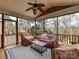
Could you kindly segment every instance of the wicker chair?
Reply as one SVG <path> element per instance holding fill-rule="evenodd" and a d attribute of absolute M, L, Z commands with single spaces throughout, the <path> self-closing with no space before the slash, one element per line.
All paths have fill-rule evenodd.
<path fill-rule="evenodd" d="M 21 35 L 21 45 L 26 46 L 33 44 L 31 43 L 33 42 L 29 39 L 25 38 L 25 36 L 23 35 Z"/>

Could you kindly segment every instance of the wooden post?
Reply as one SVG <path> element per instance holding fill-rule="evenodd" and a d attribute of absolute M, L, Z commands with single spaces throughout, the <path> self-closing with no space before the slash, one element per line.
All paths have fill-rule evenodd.
<path fill-rule="evenodd" d="M 79 42 L 79 35 L 78 37 L 78 44 Z"/>
<path fill-rule="evenodd" d="M 18 44 L 18 18 L 17 16 L 16 25 L 16 44 Z"/>
<path fill-rule="evenodd" d="M 55 48 L 51 48 L 51 59 L 55 59 Z"/>
<path fill-rule="evenodd" d="M 43 32 L 45 32 L 45 20 L 43 20 Z"/>
<path fill-rule="evenodd" d="M 4 14 L 2 14 L 2 30 L 1 41 L 1 48 L 4 48 Z"/>
<path fill-rule="evenodd" d="M 36 20 L 35 18 L 35 23 L 34 32 L 34 36 L 36 36 L 36 31 L 37 33 L 36 26 Z"/>
<path fill-rule="evenodd" d="M 57 18 L 57 41 L 58 39 L 58 16 Z"/>

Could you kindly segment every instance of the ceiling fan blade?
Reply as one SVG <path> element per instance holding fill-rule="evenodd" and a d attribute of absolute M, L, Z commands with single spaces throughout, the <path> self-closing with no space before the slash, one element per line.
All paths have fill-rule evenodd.
<path fill-rule="evenodd" d="M 31 7 L 25 10 L 26 11 L 33 9 L 33 7 Z"/>
<path fill-rule="evenodd" d="M 38 7 L 44 7 L 45 5 L 41 3 L 40 4 L 39 2 Z"/>
<path fill-rule="evenodd" d="M 34 4 L 29 2 L 26 4 L 32 5 Z"/>
<path fill-rule="evenodd" d="M 37 9 L 41 12 L 43 12 L 45 11 L 41 8 L 39 8 Z"/>

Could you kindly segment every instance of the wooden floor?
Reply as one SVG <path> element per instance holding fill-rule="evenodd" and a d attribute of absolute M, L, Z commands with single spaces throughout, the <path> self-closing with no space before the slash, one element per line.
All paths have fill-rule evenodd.
<path fill-rule="evenodd" d="M 0 49 L 0 59 L 5 59 L 4 49 Z"/>
<path fill-rule="evenodd" d="M 5 59 L 5 54 L 4 49 L 1 49 L 0 47 L 0 59 Z M 5 47 L 7 48 L 11 48 L 16 46 L 18 45 L 13 45 L 11 46 Z M 19 45 L 21 44 L 17 44 Z"/>

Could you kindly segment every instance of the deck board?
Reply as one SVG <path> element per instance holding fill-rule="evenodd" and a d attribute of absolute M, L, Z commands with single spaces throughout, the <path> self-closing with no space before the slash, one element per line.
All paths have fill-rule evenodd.
<path fill-rule="evenodd" d="M 5 59 L 4 49 L 0 49 L 0 59 Z"/>

